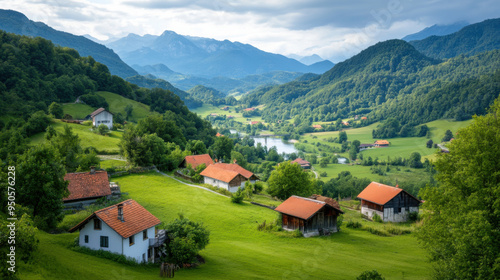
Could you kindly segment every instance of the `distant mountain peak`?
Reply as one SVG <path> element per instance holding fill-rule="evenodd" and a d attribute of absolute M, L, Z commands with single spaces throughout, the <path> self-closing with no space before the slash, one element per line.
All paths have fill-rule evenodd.
<path fill-rule="evenodd" d="M 429 27 L 427 27 L 420 31 L 416 33 L 408 35 L 401 39 L 408 42 L 410 41 L 417 40 L 421 40 L 431 36 L 442 36 L 446 35 L 451 34 L 458 31 L 469 24 L 469 23 L 465 21 L 461 21 L 452 24 L 444 25 L 435 24 Z"/>

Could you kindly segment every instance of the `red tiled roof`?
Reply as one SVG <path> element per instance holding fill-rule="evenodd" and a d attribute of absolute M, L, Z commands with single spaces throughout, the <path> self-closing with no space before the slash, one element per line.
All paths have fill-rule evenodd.
<path fill-rule="evenodd" d="M 185 164 L 186 168 L 189 163 L 193 169 L 202 164 L 204 164 L 208 167 L 209 165 L 213 164 L 213 160 L 211 158 L 209 154 L 204 154 L 200 155 L 196 155 L 186 156 L 183 162 L 185 162 Z"/>
<path fill-rule="evenodd" d="M 260 123 L 260 121 L 251 121 L 250 123 L 251 125 L 255 125 Z"/>
<path fill-rule="evenodd" d="M 303 159 L 299 158 L 296 159 L 291 162 L 293 163 L 297 163 L 302 166 L 303 165 L 310 165 L 310 162 L 307 161 Z"/>
<path fill-rule="evenodd" d="M 70 193 L 68 197 L 64 198 L 63 197 L 63 201 L 68 201 L 87 198 L 91 198 L 100 197 L 108 195 L 111 195 L 111 190 L 109 184 L 108 176 L 106 171 L 95 171 L 95 174 L 91 174 L 90 172 L 74 173 L 67 173 L 63 179 L 69 181 L 68 189 Z"/>
<path fill-rule="evenodd" d="M 357 197 L 361 199 L 366 200 L 372 202 L 376 204 L 383 205 L 388 202 L 402 191 L 403 189 L 390 186 L 375 182 L 371 182 Z"/>
<path fill-rule="evenodd" d="M 236 164 L 218 163 L 214 163 L 216 164 L 211 165 L 204 170 L 200 175 L 220 180 L 225 182 L 229 182 L 234 179 L 237 175 L 241 175 L 247 179 L 259 179 L 256 175 L 249 171 Z"/>
<path fill-rule="evenodd" d="M 378 140 L 374 142 L 376 145 L 387 145 L 390 143 L 386 140 Z"/>
<path fill-rule="evenodd" d="M 306 220 L 307 220 L 327 204 L 325 202 L 296 196 L 291 196 L 277 207 L 275 210 L 281 213 L 289 215 L 300 218 Z"/>
<path fill-rule="evenodd" d="M 97 217 L 109 226 L 121 236 L 127 238 L 144 230 L 160 224 L 160 220 L 135 201 L 130 199 L 121 203 L 123 206 L 123 222 L 118 219 L 118 204 L 96 211 L 84 220 L 68 231 L 73 232 L 83 227 L 91 218 Z"/>
<path fill-rule="evenodd" d="M 251 108 L 247 108 L 243 110 L 245 111 L 253 111 L 256 109 L 252 107 Z"/>
<path fill-rule="evenodd" d="M 314 194 L 309 198 L 325 202 L 326 203 L 334 208 L 340 212 L 343 213 L 338 202 L 332 198 L 319 195 Z"/>
<path fill-rule="evenodd" d="M 211 178 L 228 183 L 230 182 L 239 175 L 242 176 L 237 172 L 216 167 L 216 165 L 220 165 L 218 164 L 214 164 L 209 166 L 200 173 L 200 175 Z"/>
<path fill-rule="evenodd" d="M 89 115 L 92 117 L 93 117 L 99 114 L 104 111 L 107 111 L 103 108 L 100 108 L 96 110 Z"/>
<path fill-rule="evenodd" d="M 320 125 L 312 125 L 313 128 L 316 128 L 321 129 L 323 127 Z"/>

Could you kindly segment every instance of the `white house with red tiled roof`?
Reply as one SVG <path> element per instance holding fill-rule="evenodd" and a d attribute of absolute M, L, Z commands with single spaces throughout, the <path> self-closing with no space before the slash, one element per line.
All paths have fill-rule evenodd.
<path fill-rule="evenodd" d="M 372 182 L 356 197 L 361 200 L 361 213 L 372 219 L 375 213 L 380 216 L 384 222 L 402 222 L 407 221 L 409 212 L 418 212 L 421 201 L 400 188 L 390 186 L 375 182 Z"/>
<path fill-rule="evenodd" d="M 69 230 L 70 233 L 79 230 L 79 245 L 85 247 L 95 250 L 102 250 L 123 255 L 133 259 L 138 262 L 154 262 L 156 253 L 155 250 L 164 240 L 164 236 L 156 235 L 155 228 L 161 221 L 135 201 L 130 199 L 120 203 L 97 211 Z"/>
<path fill-rule="evenodd" d="M 337 219 L 339 215 L 343 213 L 337 201 L 331 198 L 318 195 L 313 195 L 308 198 L 297 196 L 291 196 L 276 208 L 275 211 L 281 213 L 283 230 L 300 230 L 305 237 L 316 236 L 322 234 L 330 233 L 338 231 L 337 224 Z"/>
<path fill-rule="evenodd" d="M 80 207 L 95 203 L 97 199 L 104 197 L 108 197 L 112 195 L 108 175 L 106 171 L 96 171 L 92 167 L 90 172 L 67 173 L 64 178 L 64 180 L 69 181 L 68 188 L 69 196 L 63 199 L 64 207 Z"/>
<path fill-rule="evenodd" d="M 97 127 L 101 124 L 105 124 L 110 129 L 114 128 L 113 127 L 113 114 L 107 111 L 103 108 L 99 108 L 90 114 L 90 118 L 92 119 L 93 125 L 93 126 Z"/>
<path fill-rule="evenodd" d="M 236 164 L 217 163 L 209 166 L 199 174 L 204 177 L 204 183 L 212 185 L 221 188 L 225 189 L 233 193 L 237 191 L 239 187 L 244 187 L 245 182 L 248 180 L 252 183 L 255 183 L 259 179 L 256 175 L 249 171 Z"/>

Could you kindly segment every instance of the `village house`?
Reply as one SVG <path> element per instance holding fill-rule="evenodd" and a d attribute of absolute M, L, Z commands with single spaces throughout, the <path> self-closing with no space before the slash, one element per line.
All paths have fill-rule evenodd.
<path fill-rule="evenodd" d="M 292 161 L 292 163 L 296 163 L 300 165 L 302 167 L 300 168 L 307 169 L 311 169 L 311 163 L 303 159 L 299 158 L 296 159 Z"/>
<path fill-rule="evenodd" d="M 374 147 L 374 144 L 360 144 L 359 149 L 362 150 Z"/>
<path fill-rule="evenodd" d="M 256 109 L 253 107 L 249 108 L 244 109 L 244 111 L 249 112 L 249 111 L 253 111 Z"/>
<path fill-rule="evenodd" d="M 186 156 L 182 162 L 181 162 L 180 166 L 186 168 L 190 165 L 192 169 L 197 169 L 195 168 L 204 163 L 206 167 L 214 163 L 212 159 L 209 154 L 203 154 L 201 155 L 194 155 Z"/>
<path fill-rule="evenodd" d="M 135 201 L 130 199 L 118 204 L 96 211 L 74 227 L 69 230 L 69 232 L 74 232 L 79 229 L 79 246 L 86 247 L 95 250 L 102 250 L 123 255 L 133 259 L 138 262 L 154 262 L 157 254 L 157 249 L 165 239 L 164 232 L 160 231 L 156 234 L 155 228 L 161 221 Z"/>
<path fill-rule="evenodd" d="M 337 224 L 337 219 L 339 215 L 343 213 L 337 201 L 331 198 L 318 195 L 313 195 L 312 197 L 306 198 L 298 196 L 292 196 L 286 200 L 274 210 L 281 213 L 283 229 L 292 231 L 298 229 L 303 233 L 304 237 L 314 236 L 332 233 L 338 231 Z"/>
<path fill-rule="evenodd" d="M 113 114 L 107 111 L 103 108 L 99 108 L 90 114 L 89 116 L 92 120 L 93 126 L 97 127 L 101 124 L 105 124 L 110 129 L 114 128 L 113 127 Z"/>
<path fill-rule="evenodd" d="M 250 121 L 249 124 L 252 125 L 256 125 L 260 123 L 260 121 Z"/>
<path fill-rule="evenodd" d="M 315 129 L 322 129 L 322 126 L 320 125 L 313 125 L 311 126 Z"/>
<path fill-rule="evenodd" d="M 384 222 L 402 222 L 407 221 L 409 212 L 418 212 L 421 201 L 399 187 L 394 187 L 375 182 L 372 182 L 356 197 L 361 200 L 361 213 L 372 219 L 375 213 L 380 216 Z"/>
<path fill-rule="evenodd" d="M 216 137 L 222 137 L 225 135 L 218 133 L 220 132 L 217 132 Z"/>
<path fill-rule="evenodd" d="M 236 164 L 216 163 L 209 166 L 199 174 L 204 177 L 204 183 L 212 185 L 220 188 L 225 189 L 233 193 L 237 191 L 240 187 L 244 187 L 245 181 L 249 181 L 254 184 L 259 179 L 256 175 L 249 171 Z"/>
<path fill-rule="evenodd" d="M 112 194 L 107 172 L 105 171 L 96 171 L 94 167 L 91 167 L 91 171 L 89 172 L 67 173 L 64 178 L 65 181 L 69 181 L 68 188 L 69 196 L 63 199 L 64 206 L 67 208 L 81 208 L 96 202 L 99 199 L 104 197 L 109 198 Z"/>
<path fill-rule="evenodd" d="M 391 144 L 386 140 L 378 140 L 374 142 L 374 147 L 387 147 Z"/>

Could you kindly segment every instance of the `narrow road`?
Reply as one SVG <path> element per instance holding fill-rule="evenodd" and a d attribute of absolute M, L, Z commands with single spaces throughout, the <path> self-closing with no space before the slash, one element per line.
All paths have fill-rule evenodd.
<path fill-rule="evenodd" d="M 198 185 L 190 184 L 184 182 L 179 180 L 176 178 L 158 170 L 157 172 L 164 176 L 165 176 L 177 181 L 178 182 L 188 186 L 199 188 L 216 194 L 221 196 L 228 197 L 228 196 L 222 194 L 204 187 Z"/>

